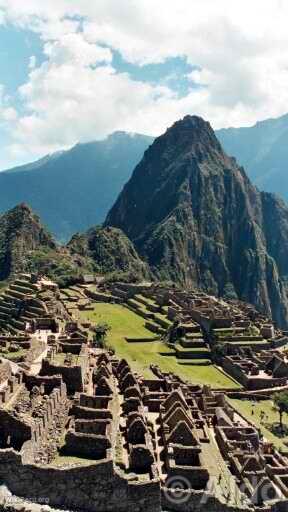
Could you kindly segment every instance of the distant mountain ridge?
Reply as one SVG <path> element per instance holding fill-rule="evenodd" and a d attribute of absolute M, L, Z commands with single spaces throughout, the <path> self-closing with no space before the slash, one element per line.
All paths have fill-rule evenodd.
<path fill-rule="evenodd" d="M 28 203 L 41 218 L 43 222 L 60 241 L 68 241 L 75 232 L 83 231 L 90 227 L 103 222 L 107 213 L 119 194 L 124 184 L 128 181 L 135 166 L 142 157 L 145 150 L 154 138 L 138 134 L 131 134 L 123 132 L 116 132 L 102 141 L 78 144 L 69 150 L 46 156 L 38 161 L 0 173 L 0 214 L 23 202 Z"/>
<path fill-rule="evenodd" d="M 288 114 L 278 118 L 262 121 L 251 127 L 243 128 L 232 128 L 217 130 L 216 135 L 228 155 L 236 157 L 239 164 L 243 165 L 251 180 L 262 190 L 279 194 L 288 204 Z"/>
<path fill-rule="evenodd" d="M 60 242 L 67 242 L 75 232 L 84 231 L 90 227 L 102 223 L 124 185 L 129 179 L 135 166 L 139 163 L 145 151 L 155 138 L 144 135 L 122 132 L 115 132 L 102 141 L 78 144 L 69 150 L 56 152 L 29 164 L 0 172 L 0 214 L 22 202 L 29 204 Z M 288 176 L 287 172 L 288 150 L 288 114 L 276 119 L 268 119 L 248 128 L 231 128 L 219 130 L 215 132 L 226 153 L 237 158 L 238 162 L 243 165 L 250 179 L 262 190 L 278 193 L 288 203 Z"/>
<path fill-rule="evenodd" d="M 105 224 L 122 229 L 135 245 L 141 257 L 145 258 L 154 274 L 160 279 L 169 279 L 187 286 L 197 286 L 219 296 L 237 297 L 258 307 L 287 329 L 288 322 L 288 209 L 284 202 L 269 193 L 261 193 L 252 185 L 243 168 L 239 167 L 234 158 L 230 158 L 225 154 L 210 125 L 197 116 L 187 116 L 182 120 L 178 121 L 153 143 L 146 152 L 107 217 Z"/>

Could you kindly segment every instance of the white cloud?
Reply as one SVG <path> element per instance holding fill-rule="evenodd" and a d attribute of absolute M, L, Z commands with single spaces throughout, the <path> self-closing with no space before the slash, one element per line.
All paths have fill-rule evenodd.
<path fill-rule="evenodd" d="M 29 63 L 29 69 L 34 69 L 36 67 L 37 59 L 36 61 L 36 57 L 37 56 L 34 55 L 30 56 Z"/>
<path fill-rule="evenodd" d="M 28 113 L 15 120 L 13 146 L 27 148 L 36 153 L 53 150 L 80 140 L 99 138 L 116 129 L 122 129 L 158 134 L 176 119 L 188 113 L 196 113 L 210 120 L 214 127 L 249 124 L 268 117 L 281 115 L 286 112 L 288 102 L 287 29 L 288 3 L 284 0 L 234 0 L 177 0 L 141 0 L 120 2 L 116 0 L 48 0 L 41 2 L 34 0 L 0 0 L 0 8 L 10 22 L 36 31 L 41 35 L 47 61 L 40 66 L 31 59 L 29 78 L 19 91 Z M 124 59 L 139 66 L 149 63 L 159 63 L 170 57 L 185 56 L 189 63 L 200 68 L 190 74 L 191 85 L 197 85 L 184 97 L 179 98 L 169 87 L 161 87 L 135 81 L 126 73 L 116 73 L 112 66 L 112 49 L 119 51 Z"/>
<path fill-rule="evenodd" d="M 49 58 L 53 65 L 60 66 L 68 63 L 77 67 L 83 67 L 95 65 L 102 62 L 110 63 L 112 60 L 112 52 L 108 49 L 95 44 L 89 44 L 80 33 L 72 33 L 64 35 L 55 41 L 46 43 L 44 47 L 44 52 Z"/>
<path fill-rule="evenodd" d="M 2 128 L 7 127 L 7 123 L 11 121 L 15 121 L 17 118 L 17 113 L 15 109 L 10 105 L 10 99 L 8 95 L 6 93 L 5 88 L 3 84 L 0 84 L 0 124 Z"/>

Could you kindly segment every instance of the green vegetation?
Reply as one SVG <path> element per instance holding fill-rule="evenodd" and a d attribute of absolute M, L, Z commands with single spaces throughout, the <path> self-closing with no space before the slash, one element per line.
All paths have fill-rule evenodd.
<path fill-rule="evenodd" d="M 112 330 L 109 324 L 105 322 L 99 322 L 94 328 L 94 332 L 93 341 L 95 346 L 99 348 L 106 348 L 107 346 L 107 337 L 108 333 Z"/>
<path fill-rule="evenodd" d="M 40 223 L 39 219 L 26 204 L 20 204 L 6 213 L 0 216 L 0 281 L 8 279 L 12 273 L 26 271 L 27 260 L 31 251 L 41 247 L 49 249 L 55 249 L 56 245 L 51 236 Z"/>
<path fill-rule="evenodd" d="M 238 411 L 246 418 L 253 423 L 256 427 L 260 429 L 265 438 L 269 441 L 274 443 L 277 448 L 287 449 L 284 442 L 288 442 L 288 435 L 284 434 L 281 438 L 277 432 L 277 425 L 279 425 L 279 415 L 274 406 L 273 400 L 262 400 L 255 402 L 250 401 L 252 400 L 228 399 L 233 407 Z"/>
<path fill-rule="evenodd" d="M 106 281 L 115 281 L 124 280 L 128 282 L 132 282 L 140 280 L 148 276 L 148 270 L 144 262 L 142 262 L 135 249 L 132 243 L 122 231 L 116 228 L 95 226 L 83 234 L 75 234 L 67 246 L 72 255 L 79 255 L 93 262 L 93 269 L 95 273 L 105 274 Z"/>
<path fill-rule="evenodd" d="M 19 362 L 19 361 L 24 359 L 25 355 L 27 354 L 27 350 L 23 349 L 19 349 L 19 350 L 12 352 L 13 351 L 5 353 L 5 351 L 0 352 L 0 357 L 2 357 L 11 361 Z"/>
<path fill-rule="evenodd" d="M 151 332 L 144 327 L 145 320 L 135 313 L 120 305 L 115 304 L 97 303 L 93 311 L 80 311 L 80 319 L 96 324 L 100 322 L 107 322 L 111 326 L 111 330 L 108 335 L 108 341 L 111 347 L 115 349 L 116 355 L 120 358 L 125 358 L 131 365 L 133 369 L 147 378 L 153 378 L 153 374 L 149 368 L 151 364 L 157 365 L 165 372 L 172 372 L 178 375 L 185 380 L 198 384 L 208 384 L 214 387 L 233 388 L 240 387 L 227 376 L 226 376 L 215 367 L 211 365 L 203 366 L 179 364 L 175 356 L 175 352 L 160 341 L 129 343 L 125 340 L 125 337 L 146 338 L 151 338 Z"/>
<path fill-rule="evenodd" d="M 41 248 L 31 253 L 27 262 L 27 271 L 37 271 L 42 274 L 46 275 L 54 281 L 61 287 L 67 287 L 81 281 L 83 273 L 91 271 L 88 260 L 83 261 L 80 267 L 78 261 L 77 265 L 69 253 L 57 249 Z"/>
<path fill-rule="evenodd" d="M 288 393 L 287 391 L 283 391 L 278 393 L 274 395 L 274 407 L 277 412 L 278 412 L 279 416 L 279 421 L 281 430 L 283 433 L 283 416 L 284 414 L 288 414 Z"/>

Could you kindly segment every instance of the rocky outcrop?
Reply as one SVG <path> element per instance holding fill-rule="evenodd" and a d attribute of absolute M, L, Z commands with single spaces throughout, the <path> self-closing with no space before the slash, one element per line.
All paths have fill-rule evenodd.
<path fill-rule="evenodd" d="M 101 274 L 109 274 L 114 272 L 118 274 L 126 275 L 129 280 L 140 280 L 146 278 L 149 274 L 147 266 L 139 257 L 132 243 L 120 229 L 109 227 L 104 228 L 100 227 L 94 227 L 82 234 L 77 234 L 73 236 L 67 247 L 72 255 L 78 255 L 85 259 L 93 262 L 94 271 Z"/>
<path fill-rule="evenodd" d="M 243 169 L 237 165 L 236 161 L 225 154 L 210 125 L 197 116 L 188 116 L 177 122 L 153 143 L 147 151 L 107 217 L 105 224 L 121 228 L 134 243 L 140 255 L 147 259 L 153 272 L 158 278 L 176 281 L 186 286 L 198 286 L 216 295 L 240 298 L 255 305 L 262 311 L 271 316 L 283 327 L 288 327 L 288 293 L 287 286 L 288 264 L 288 209 L 282 201 L 273 195 L 259 192 L 250 182 Z"/>
<path fill-rule="evenodd" d="M 40 248 L 51 249 L 55 249 L 56 245 L 52 237 L 41 224 L 39 219 L 26 204 L 20 204 L 0 217 L 0 280 L 7 279 L 12 273 L 21 272 L 26 270 L 27 257 L 31 252 Z"/>

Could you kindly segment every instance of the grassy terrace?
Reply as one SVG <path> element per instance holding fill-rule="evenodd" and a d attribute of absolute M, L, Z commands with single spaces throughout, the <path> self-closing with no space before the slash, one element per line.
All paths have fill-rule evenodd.
<path fill-rule="evenodd" d="M 136 301 L 138 298 L 145 302 L 147 303 L 145 304 L 150 304 L 154 305 L 155 303 L 155 301 L 154 300 L 144 296 L 140 294 L 136 295 L 135 296 Z"/>
<path fill-rule="evenodd" d="M 0 353 L 0 357 L 2 357 L 11 361 L 16 361 L 16 362 L 21 358 L 25 357 L 28 351 L 27 349 L 19 349 L 18 351 L 5 353 Z"/>
<path fill-rule="evenodd" d="M 288 442 L 288 435 L 281 437 L 276 436 L 271 430 L 273 426 L 277 425 L 279 422 L 279 416 L 277 412 L 273 410 L 273 400 L 263 400 L 255 402 L 247 400 L 229 399 L 231 405 L 258 428 L 259 428 L 266 439 L 274 443 L 277 448 L 281 448 L 287 451 L 287 446 L 284 445 L 284 442 Z M 283 415 L 283 424 L 288 427 L 287 419 L 288 419 L 287 415 Z M 262 424 L 260 416 L 262 410 L 266 414 Z"/>
<path fill-rule="evenodd" d="M 131 337 L 136 337 L 151 338 L 151 332 L 144 327 L 145 320 L 141 317 L 123 306 L 115 304 L 97 303 L 93 311 L 80 311 L 79 314 L 82 321 L 88 320 L 92 323 L 107 322 L 112 327 L 109 337 L 109 343 L 115 350 L 118 357 L 127 359 L 132 368 L 147 378 L 153 378 L 153 375 L 149 368 L 150 364 L 157 364 L 164 372 L 172 372 L 178 375 L 182 378 L 196 384 L 209 384 L 214 387 L 233 388 L 239 387 L 229 377 L 222 374 L 218 369 L 213 366 L 187 366 L 178 363 L 173 350 L 171 350 L 160 341 L 154 342 L 146 342 L 128 343 L 125 339 L 126 336 Z"/>

